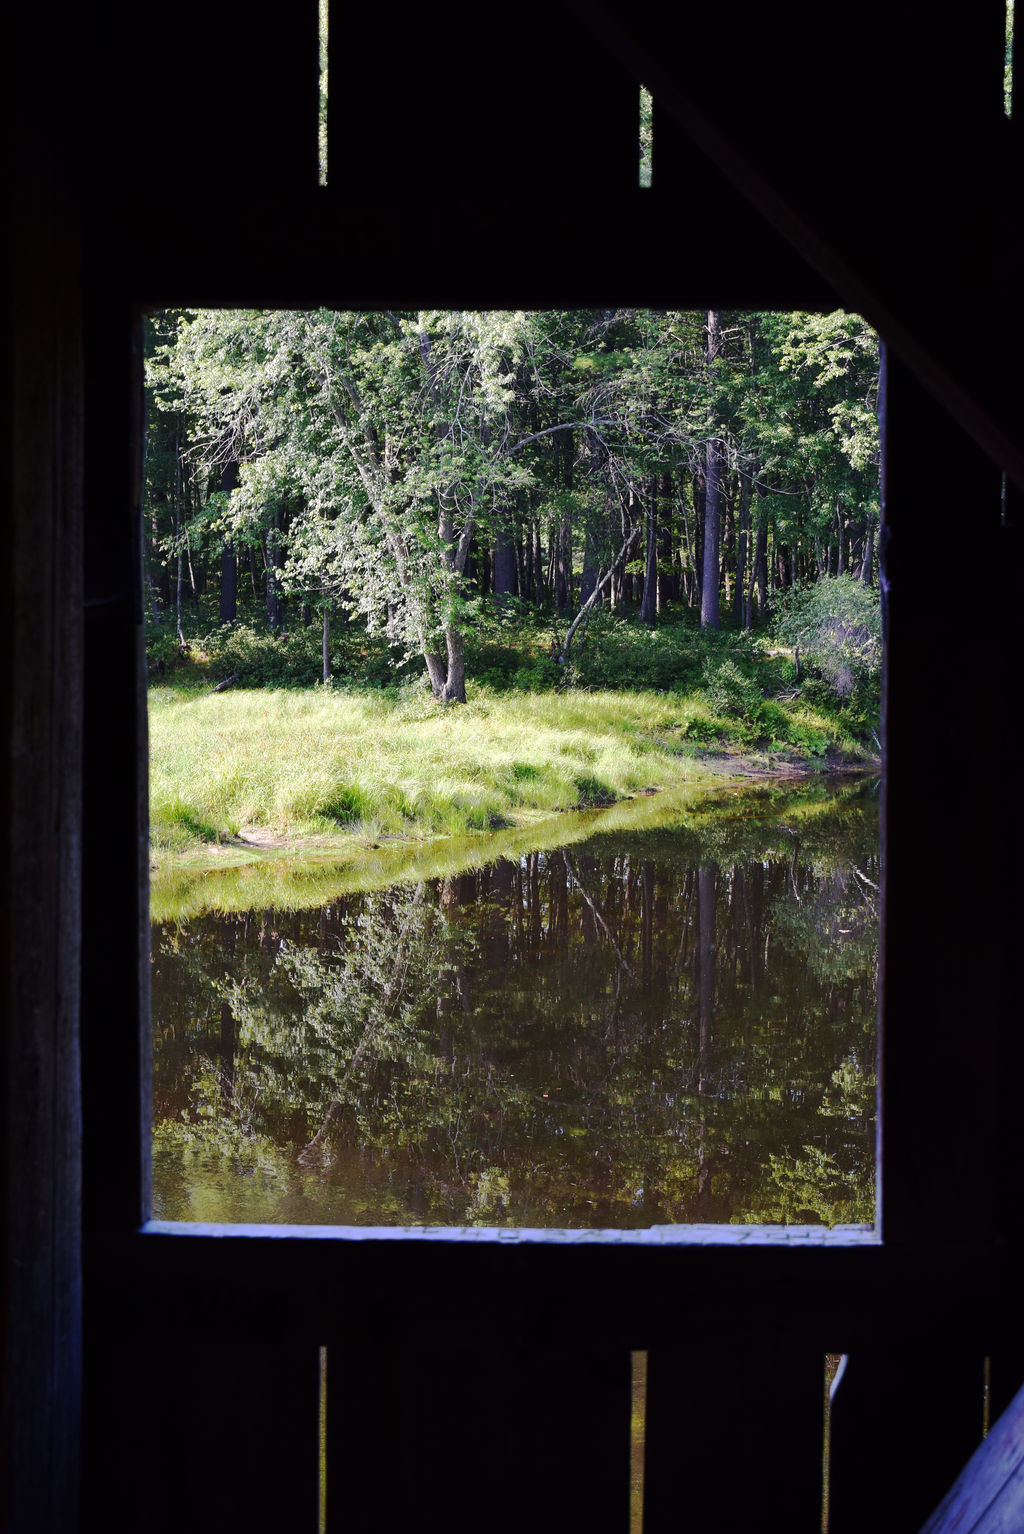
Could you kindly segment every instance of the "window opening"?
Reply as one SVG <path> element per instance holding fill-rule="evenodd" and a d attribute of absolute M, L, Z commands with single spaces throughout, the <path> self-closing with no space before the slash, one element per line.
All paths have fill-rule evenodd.
<path fill-rule="evenodd" d="M 328 1405 L 328 1349 L 322 1345 L 318 1351 L 318 1534 L 327 1534 L 328 1460 L 327 1415 Z"/>
<path fill-rule="evenodd" d="M 646 1432 L 647 1371 L 648 1354 L 646 1350 L 634 1350 L 631 1355 L 632 1367 L 632 1394 L 630 1442 L 631 1453 L 630 1508 L 630 1534 L 643 1534 L 644 1463 Z"/>
<path fill-rule="evenodd" d="M 153 859 L 154 1215 L 167 1220 L 665 1230 L 690 1224 L 871 1226 L 874 1216 L 877 719 L 877 340 L 856 316 L 606 310 L 467 313 L 162 312 L 149 319 L 149 435 L 145 464 Z M 709 568 L 719 611 L 700 600 Z M 775 413 L 800 430 L 779 443 Z"/>
<path fill-rule="evenodd" d="M 318 0 L 319 90 L 318 125 L 318 148 L 319 182 L 321 186 L 327 186 L 328 162 L 328 41 L 329 0 Z"/>
<path fill-rule="evenodd" d="M 653 164 L 653 103 L 650 91 L 642 85 L 639 92 L 639 187 L 648 188 L 652 187 Z"/>
<path fill-rule="evenodd" d="M 1003 94 L 1003 110 L 1007 119 L 1012 118 L 1013 112 L 1014 33 L 1014 0 L 1006 0 L 1005 23 Z"/>

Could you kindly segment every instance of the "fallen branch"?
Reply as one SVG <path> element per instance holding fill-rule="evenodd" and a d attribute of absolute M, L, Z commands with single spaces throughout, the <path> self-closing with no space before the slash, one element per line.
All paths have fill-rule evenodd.
<path fill-rule="evenodd" d="M 600 597 L 604 587 L 617 569 L 624 565 L 631 547 L 641 531 L 642 523 L 638 522 L 627 537 L 617 557 L 596 584 L 591 594 L 580 610 L 567 632 L 558 657 L 558 663 L 563 665 L 567 661 L 573 637 Z"/>
<path fill-rule="evenodd" d="M 218 693 L 222 692 L 235 683 L 241 680 L 240 674 L 234 674 L 215 685 L 211 690 L 212 693 Z"/>

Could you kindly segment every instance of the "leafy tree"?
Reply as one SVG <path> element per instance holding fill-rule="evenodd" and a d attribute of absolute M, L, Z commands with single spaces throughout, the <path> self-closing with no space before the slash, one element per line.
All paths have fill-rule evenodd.
<path fill-rule="evenodd" d="M 491 594 L 505 612 L 554 613 L 563 661 L 598 608 L 655 626 L 673 603 L 700 613 L 703 627 L 764 621 L 771 591 L 852 571 L 870 583 L 878 513 L 877 340 L 856 315 L 623 310 L 350 312 L 181 311 L 155 316 L 150 335 L 151 449 L 146 466 L 153 613 L 175 606 L 183 625 L 182 592 L 199 597 L 211 555 L 220 558 L 221 622 L 234 622 L 239 566 L 266 584 L 267 622 L 282 630 L 286 595 L 323 614 L 326 677 L 331 612 L 351 614 L 398 649 L 423 655 L 435 696 L 462 700 L 465 688 L 465 640 Z"/>

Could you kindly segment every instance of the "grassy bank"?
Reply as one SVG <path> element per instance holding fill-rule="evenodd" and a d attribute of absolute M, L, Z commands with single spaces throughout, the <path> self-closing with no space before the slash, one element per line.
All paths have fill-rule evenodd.
<path fill-rule="evenodd" d="M 763 827 L 784 818 L 786 830 L 778 835 L 774 855 L 791 857 L 793 828 L 805 835 L 835 813 L 836 804 L 859 791 L 860 778 L 854 775 L 843 787 L 817 773 L 797 779 L 774 777 L 756 782 L 701 784 L 664 793 L 639 796 L 602 809 L 570 812 L 489 833 L 419 840 L 406 837 L 372 844 L 351 836 L 339 846 L 270 849 L 249 857 L 232 845 L 222 845 L 218 855 L 167 857 L 153 873 L 150 892 L 151 915 L 155 921 L 181 921 L 213 912 L 224 914 L 259 909 L 294 911 L 327 905 L 342 896 L 464 874 L 501 858 L 517 860 L 524 854 L 575 845 L 595 836 L 612 837 L 662 831 L 709 837 L 716 856 L 738 854 L 754 835 L 761 856 L 767 844 Z"/>
<path fill-rule="evenodd" d="M 738 711 L 732 715 L 704 690 L 688 696 L 650 691 L 504 692 L 477 685 L 464 707 L 438 704 L 420 689 L 339 691 L 327 687 L 232 690 L 219 694 L 182 685 L 153 687 L 150 692 L 151 834 L 155 860 L 208 846 L 264 847 L 287 842 L 378 842 L 397 837 L 453 837 L 517 824 L 570 809 L 606 804 L 642 792 L 720 781 L 730 750 L 761 771 L 805 761 L 824 766 L 827 756 L 855 761 L 866 755 L 829 717 L 798 697 L 770 705 L 785 725 L 758 741 Z"/>

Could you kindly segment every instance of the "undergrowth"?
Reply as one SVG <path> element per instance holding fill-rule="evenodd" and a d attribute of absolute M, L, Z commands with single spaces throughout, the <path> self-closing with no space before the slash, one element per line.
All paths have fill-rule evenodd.
<path fill-rule="evenodd" d="M 825 677 L 798 673 L 794 657 L 757 633 L 701 631 L 685 620 L 650 629 L 622 619 L 599 614 L 563 666 L 558 663 L 556 630 L 520 614 L 488 614 L 467 638 L 467 705 L 440 705 L 430 694 L 421 664 L 356 627 L 335 626 L 331 640 L 332 679 L 323 685 L 320 629 L 301 625 L 278 636 L 249 623 L 202 629 L 199 613 L 183 648 L 164 631 L 150 634 L 151 827 L 154 848 L 171 852 L 260 829 L 290 837 L 327 837 L 348 829 L 366 837 L 449 835 L 499 828 L 522 811 L 552 813 L 701 779 L 708 754 L 746 752 L 768 767 L 777 756 L 825 765 L 872 755 L 877 724 L 877 687 L 865 678 L 841 697 Z M 224 693 L 211 690 L 229 677 L 237 678 Z"/>

